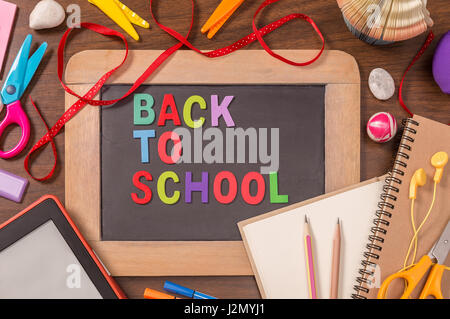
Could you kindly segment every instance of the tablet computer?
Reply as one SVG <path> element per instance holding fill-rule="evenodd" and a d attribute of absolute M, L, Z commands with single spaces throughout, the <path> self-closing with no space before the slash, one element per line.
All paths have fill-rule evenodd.
<path fill-rule="evenodd" d="M 110 299 L 125 298 L 125 296 L 94 252 L 89 246 L 57 198 L 49 195 L 43 197 L 23 211 L 0 225 L 0 299 Z"/>

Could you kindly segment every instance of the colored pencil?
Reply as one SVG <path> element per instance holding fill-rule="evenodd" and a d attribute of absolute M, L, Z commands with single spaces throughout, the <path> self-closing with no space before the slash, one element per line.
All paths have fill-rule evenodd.
<path fill-rule="evenodd" d="M 337 299 L 338 297 L 339 278 L 340 260 L 340 252 L 341 238 L 340 223 L 339 218 L 336 225 L 335 232 L 333 240 L 332 261 L 331 274 L 330 299 Z"/>
<path fill-rule="evenodd" d="M 317 299 L 316 282 L 315 278 L 314 265 L 313 254 L 312 243 L 312 239 L 308 220 L 306 214 L 305 216 L 304 231 L 304 235 L 306 262 L 308 282 L 309 287 L 310 299 Z"/>

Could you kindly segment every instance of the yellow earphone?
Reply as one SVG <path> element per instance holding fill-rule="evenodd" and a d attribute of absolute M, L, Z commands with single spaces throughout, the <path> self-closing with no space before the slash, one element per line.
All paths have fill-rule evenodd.
<path fill-rule="evenodd" d="M 431 165 L 436 168 L 433 180 L 435 183 L 439 183 L 442 179 L 444 168 L 448 162 L 448 153 L 441 151 L 434 154 L 431 159 Z M 417 195 L 417 190 L 419 186 L 424 186 L 426 183 L 426 174 L 424 168 L 420 168 L 416 170 L 411 179 L 410 184 L 409 199 L 416 199 Z"/>
<path fill-rule="evenodd" d="M 432 201 L 428 210 L 428 211 L 419 226 L 416 229 L 416 225 L 414 215 L 414 203 L 417 196 L 417 190 L 419 186 L 425 186 L 427 177 L 425 171 L 422 167 L 416 170 L 411 179 L 410 184 L 409 195 L 409 199 L 411 199 L 411 219 L 414 235 L 410 242 L 409 248 L 405 258 L 404 265 L 402 270 L 406 269 L 415 263 L 415 259 L 417 250 L 418 235 L 420 231 L 430 215 L 434 205 L 436 196 L 436 191 L 437 185 L 441 180 L 443 175 L 443 171 L 445 166 L 448 162 L 448 153 L 441 151 L 434 154 L 431 158 L 431 164 L 435 169 L 435 173 L 433 178 L 434 182 L 434 187 Z M 412 248 L 412 259 L 411 263 L 408 267 L 407 265 Z"/>
<path fill-rule="evenodd" d="M 427 178 L 424 168 L 419 168 L 421 169 L 416 170 L 414 174 L 411 179 L 410 184 L 409 199 L 416 199 L 417 195 L 417 190 L 418 186 L 424 186 L 426 183 L 426 178 Z"/>
<path fill-rule="evenodd" d="M 439 183 L 442 177 L 443 173 L 443 169 L 448 162 L 448 154 L 445 152 L 441 151 L 434 154 L 431 159 L 431 163 L 436 169 L 435 174 L 433 180 L 437 183 Z"/>

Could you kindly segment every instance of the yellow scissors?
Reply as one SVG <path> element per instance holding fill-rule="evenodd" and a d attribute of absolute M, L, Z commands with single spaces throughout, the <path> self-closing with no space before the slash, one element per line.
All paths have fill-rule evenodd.
<path fill-rule="evenodd" d="M 427 272 L 430 267 L 432 267 L 424 287 L 418 299 L 425 299 L 429 296 L 433 296 L 437 299 L 443 299 L 441 288 L 441 282 L 443 274 L 447 267 L 444 264 L 445 261 L 450 250 L 450 221 L 438 240 L 428 254 L 422 257 L 417 264 L 409 269 L 390 275 L 382 284 L 378 293 L 378 299 L 385 299 L 388 288 L 392 281 L 399 278 L 405 280 L 406 288 L 400 299 L 407 299 L 415 289 L 417 285 Z M 436 263 L 432 266 L 434 260 L 436 260 Z"/>

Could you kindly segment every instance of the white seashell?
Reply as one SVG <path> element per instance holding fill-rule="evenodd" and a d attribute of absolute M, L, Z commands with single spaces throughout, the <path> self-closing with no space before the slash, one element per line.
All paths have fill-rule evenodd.
<path fill-rule="evenodd" d="M 65 19 L 65 10 L 60 4 L 53 0 L 42 0 L 37 4 L 33 10 L 30 15 L 29 24 L 30 28 L 35 30 L 46 29 L 56 27 L 60 25 Z"/>
<path fill-rule="evenodd" d="M 360 39 L 368 43 L 377 45 L 390 43 L 409 39 L 421 34 L 434 24 L 429 12 L 426 8 L 427 0 L 337 0 L 338 5 L 341 10 L 345 22 L 352 33 Z"/>
<path fill-rule="evenodd" d="M 377 99 L 382 100 L 386 100 L 390 98 L 394 95 L 395 89 L 395 83 L 391 75 L 385 70 L 381 68 L 376 68 L 371 71 L 369 76 L 368 83 L 370 89 L 372 93 Z"/>

